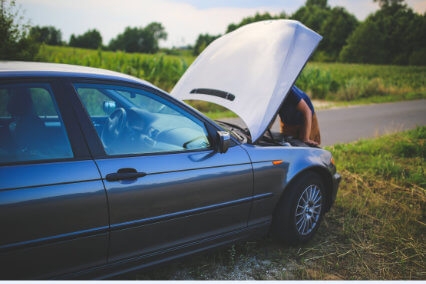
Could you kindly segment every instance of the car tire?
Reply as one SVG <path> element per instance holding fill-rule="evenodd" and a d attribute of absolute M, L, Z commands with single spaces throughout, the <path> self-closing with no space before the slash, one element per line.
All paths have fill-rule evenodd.
<path fill-rule="evenodd" d="M 326 200 L 324 184 L 320 176 L 314 172 L 305 172 L 296 178 L 285 191 L 278 204 L 273 217 L 272 230 L 273 236 L 288 244 L 304 243 L 310 240 L 317 230 L 321 222 L 325 209 L 325 200 Z"/>

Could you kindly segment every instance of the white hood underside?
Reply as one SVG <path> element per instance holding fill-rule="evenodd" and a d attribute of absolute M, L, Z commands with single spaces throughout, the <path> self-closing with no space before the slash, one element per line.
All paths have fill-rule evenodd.
<path fill-rule="evenodd" d="M 210 44 L 198 57 L 178 82 L 170 94 L 181 100 L 202 100 L 218 104 L 235 112 L 246 124 L 250 132 L 252 141 L 256 141 L 266 130 L 277 113 L 279 108 L 288 92 L 322 37 L 295 20 L 272 20 L 249 24 L 219 38 Z"/>

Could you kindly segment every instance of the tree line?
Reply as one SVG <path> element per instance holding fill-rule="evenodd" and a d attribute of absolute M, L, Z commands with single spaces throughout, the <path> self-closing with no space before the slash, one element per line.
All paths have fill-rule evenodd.
<path fill-rule="evenodd" d="M 251 17 L 244 18 L 240 23 L 227 25 L 226 34 L 242 26 L 257 21 L 273 19 L 296 19 L 320 34 L 324 37 L 314 55 L 313 59 L 317 61 L 409 65 L 426 65 L 426 38 L 424 34 L 426 27 L 426 14 L 420 15 L 416 13 L 402 0 L 372 0 L 379 5 L 380 9 L 368 16 L 365 20 L 361 22 L 342 7 L 330 7 L 327 0 L 307 0 L 304 6 L 300 7 L 294 14 L 288 16 L 284 11 L 278 15 L 262 14 L 258 13 Z M 0 22 L 0 59 L 30 59 L 36 55 L 39 44 L 56 45 L 68 45 L 74 47 L 130 52 L 155 53 L 160 50 L 159 41 L 167 39 L 167 33 L 161 23 L 155 22 L 149 24 L 145 27 L 126 27 L 123 33 L 112 39 L 107 45 L 103 46 L 101 33 L 94 28 L 81 35 L 72 34 L 68 43 L 63 41 L 61 31 L 52 26 L 44 27 L 37 26 L 33 27 L 27 24 L 19 24 L 21 17 L 16 6 L 15 0 L 0 0 L 1 7 Z M 194 55 L 198 55 L 209 44 L 221 35 L 199 34 L 194 46 L 190 46 Z"/>
<path fill-rule="evenodd" d="M 307 0 L 304 6 L 298 9 L 294 14 L 290 15 L 283 13 L 274 16 L 266 13 L 244 18 L 239 24 L 230 24 L 227 29 L 227 33 L 247 24 L 263 20 L 276 19 L 292 19 L 297 20 L 322 35 L 323 39 L 320 43 L 314 55 L 314 60 L 326 62 L 339 62 L 408 65 L 426 65 L 426 14 L 422 15 L 416 14 L 412 9 L 408 7 L 404 0 L 372 0 L 378 3 L 380 9 L 367 17 L 365 21 L 359 22 L 356 17 L 348 12 L 342 7 L 336 7 L 332 8 L 328 6 L 327 0 Z M 213 36 L 205 34 L 199 36 L 195 44 L 194 55 L 198 54 L 206 46 L 220 35 Z"/>
<path fill-rule="evenodd" d="M 119 50 L 130 53 L 134 52 L 145 53 L 155 53 L 159 51 L 159 39 L 167 39 L 167 34 L 161 23 L 154 22 L 145 27 L 126 27 L 125 31 L 110 41 L 107 46 L 103 46 L 103 40 L 101 34 L 98 30 L 94 29 L 89 30 L 81 35 L 71 35 L 68 45 L 72 47 L 75 47 L 91 49 L 100 49 L 116 51 Z M 29 37 L 38 43 L 43 43 L 49 45 L 67 45 L 67 43 L 63 42 L 61 31 L 51 26 L 43 27 L 36 26 L 30 28 Z"/>
<path fill-rule="evenodd" d="M 159 40 L 167 39 L 167 33 L 161 23 L 153 22 L 144 27 L 126 27 L 124 31 L 115 38 L 110 41 L 108 45 L 104 46 L 102 37 L 100 32 L 95 29 L 91 29 L 80 35 L 76 35 L 72 34 L 68 43 L 63 40 L 61 31 L 53 26 L 31 26 L 27 23 L 22 23 L 23 18 L 16 4 L 16 0 L 0 0 L 0 59 L 11 59 L 30 60 L 34 58 L 38 51 L 40 44 L 59 46 L 67 46 L 91 49 L 101 49 L 115 51 L 119 50 L 124 52 L 155 53 L 159 51 Z"/>

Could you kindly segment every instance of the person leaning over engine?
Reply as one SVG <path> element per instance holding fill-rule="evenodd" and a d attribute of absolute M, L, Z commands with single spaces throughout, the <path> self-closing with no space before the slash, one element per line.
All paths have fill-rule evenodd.
<path fill-rule="evenodd" d="M 321 142 L 320 131 L 317 117 L 312 103 L 307 94 L 295 86 L 293 86 L 287 96 L 279 111 L 280 121 L 280 132 L 286 136 L 291 136 L 302 141 L 309 146 L 318 146 Z"/>

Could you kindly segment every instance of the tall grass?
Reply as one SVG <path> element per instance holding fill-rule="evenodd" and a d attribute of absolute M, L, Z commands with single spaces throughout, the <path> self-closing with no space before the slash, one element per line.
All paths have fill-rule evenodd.
<path fill-rule="evenodd" d="M 87 66 L 101 68 L 124 73 L 146 80 L 167 91 L 170 91 L 191 63 L 193 58 L 188 56 L 184 57 L 161 54 L 131 54 L 118 51 L 114 52 L 98 50 L 90 50 L 77 48 L 50 46 L 42 45 L 36 60 L 48 62 L 62 63 Z"/>
<path fill-rule="evenodd" d="M 425 175 L 426 141 L 426 127 L 420 127 L 402 134 L 395 134 L 374 140 L 363 140 L 353 144 L 339 145 L 330 148 L 334 155 L 344 177 L 334 211 L 330 214 L 329 219 L 340 222 L 341 242 L 346 245 L 339 249 L 341 256 L 336 259 L 336 264 L 345 269 L 346 279 L 426 279 L 426 217 L 425 213 L 426 203 L 426 179 Z"/>
<path fill-rule="evenodd" d="M 373 65 L 330 63 L 319 63 L 313 62 L 308 64 L 301 74 L 297 82 L 300 88 L 305 90 L 310 94 L 312 98 L 336 101 L 360 102 L 365 101 L 373 102 L 396 101 L 411 99 L 415 99 L 426 98 L 426 66 L 389 66 Z"/>
<path fill-rule="evenodd" d="M 299 87 L 307 92 L 313 99 L 354 103 L 399 101 L 404 100 L 426 98 L 426 66 L 390 66 L 309 62 L 302 72 L 296 83 Z M 128 74 L 147 80 L 165 90 L 170 91 L 195 58 L 189 55 L 143 54 L 131 54 L 120 52 L 113 52 L 98 50 L 91 50 L 67 47 L 57 47 L 44 45 L 40 49 L 37 60 L 42 61 L 73 64 L 103 68 Z M 209 108 L 208 104 L 203 108 Z"/>

